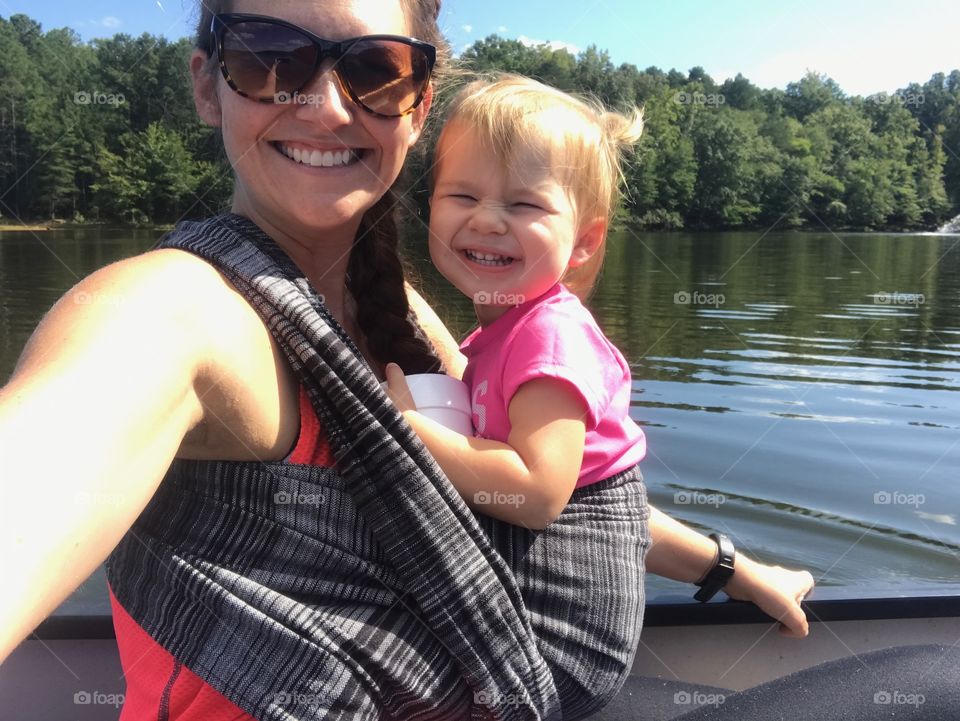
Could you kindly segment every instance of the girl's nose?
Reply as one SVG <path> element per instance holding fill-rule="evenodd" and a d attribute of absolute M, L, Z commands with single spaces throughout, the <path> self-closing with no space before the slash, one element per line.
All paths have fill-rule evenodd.
<path fill-rule="evenodd" d="M 503 216 L 503 209 L 499 204 L 485 203 L 480 203 L 476 207 L 470 218 L 470 228 L 476 232 L 484 234 L 495 234 L 500 235 L 505 234 L 507 230 L 507 226 Z"/>

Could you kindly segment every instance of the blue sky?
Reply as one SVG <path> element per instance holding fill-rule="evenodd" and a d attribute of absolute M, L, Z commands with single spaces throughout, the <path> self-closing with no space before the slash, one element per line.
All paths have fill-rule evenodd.
<path fill-rule="evenodd" d="M 934 72 L 960 69 L 960 2 L 931 0 L 871 0 L 811 0 L 788 4 L 771 0 L 660 0 L 592 0 L 543 2 L 539 0 L 444 0 L 440 23 L 458 51 L 493 33 L 526 41 L 552 41 L 580 50 L 592 44 L 609 51 L 615 63 L 629 62 L 643 68 L 653 65 L 684 70 L 700 64 L 718 81 L 741 72 L 761 87 L 781 87 L 810 69 L 830 75 L 851 95 L 894 90 L 912 81 L 925 82 Z M 0 17 L 22 12 L 40 21 L 46 29 L 69 25 L 86 40 L 122 32 L 137 35 L 145 31 L 173 38 L 189 34 L 194 4 L 193 0 L 0 0 Z"/>

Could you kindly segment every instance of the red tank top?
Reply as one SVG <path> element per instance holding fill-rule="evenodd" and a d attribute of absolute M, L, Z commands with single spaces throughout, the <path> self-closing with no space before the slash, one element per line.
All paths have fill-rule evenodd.
<path fill-rule="evenodd" d="M 111 590 L 110 599 L 121 664 L 126 682 L 126 693 L 120 721 L 257 721 L 184 666 L 148 635 L 117 601 Z M 333 465 L 332 452 L 304 387 L 300 385 L 299 394 L 300 433 L 295 448 L 287 459 L 288 463 L 328 467 Z"/>

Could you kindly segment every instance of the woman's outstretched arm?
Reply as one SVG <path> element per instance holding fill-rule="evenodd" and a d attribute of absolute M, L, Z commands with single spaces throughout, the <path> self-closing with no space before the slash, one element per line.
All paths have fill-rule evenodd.
<path fill-rule="evenodd" d="M 738 551 L 734 567 L 736 571 L 723 590 L 733 599 L 753 602 L 765 613 L 781 623 L 781 634 L 802 639 L 808 632 L 808 623 L 799 602 L 813 588 L 814 582 L 810 572 L 789 570 L 778 566 L 769 566 L 752 560 Z M 650 524 L 652 543 L 646 558 L 646 571 L 682 582 L 695 583 L 703 578 L 713 566 L 717 553 L 716 543 L 711 539 L 691 529 L 651 506 Z"/>
<path fill-rule="evenodd" d="M 104 561 L 154 493 L 184 437 L 202 416 L 202 407 L 194 386 L 202 346 L 192 318 L 197 314 L 179 290 L 189 283 L 187 264 L 162 251 L 116 263 L 84 279 L 52 308 L 30 339 L 8 384 L 0 390 L 0 554 L 5 582 L 0 587 L 0 661 Z"/>

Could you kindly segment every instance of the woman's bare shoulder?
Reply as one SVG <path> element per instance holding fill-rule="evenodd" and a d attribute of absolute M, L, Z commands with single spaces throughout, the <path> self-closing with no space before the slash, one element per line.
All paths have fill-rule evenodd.
<path fill-rule="evenodd" d="M 174 249 L 160 249 L 149 254 L 157 257 L 145 259 L 158 266 L 157 272 L 165 275 L 170 272 L 181 279 L 186 305 L 194 331 L 203 338 L 196 387 L 204 407 L 204 420 L 187 435 L 177 456 L 192 458 L 246 460 L 275 460 L 285 456 L 300 430 L 296 380 L 282 352 L 251 305 L 219 271 L 202 259 L 187 252 Z"/>
<path fill-rule="evenodd" d="M 168 336 L 159 340 L 173 344 L 187 344 L 195 370 L 194 387 L 203 409 L 202 419 L 185 435 L 178 457 L 244 460 L 268 460 L 282 457 L 296 437 L 299 426 L 295 381 L 285 360 L 259 316 L 237 289 L 213 266 L 196 255 L 177 249 L 157 249 L 114 263 L 92 275 L 77 287 L 89 298 L 126 298 L 134 291 L 143 312 L 143 323 L 153 326 Z"/>

